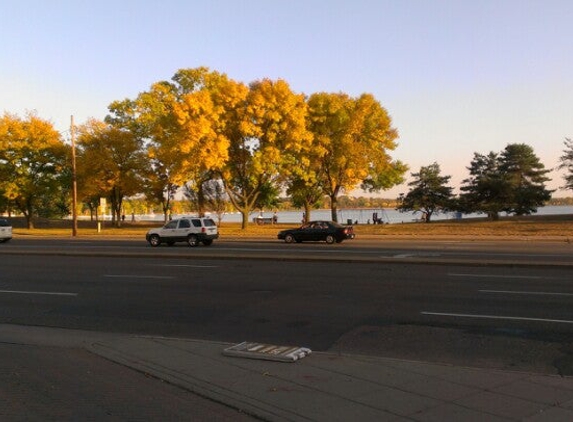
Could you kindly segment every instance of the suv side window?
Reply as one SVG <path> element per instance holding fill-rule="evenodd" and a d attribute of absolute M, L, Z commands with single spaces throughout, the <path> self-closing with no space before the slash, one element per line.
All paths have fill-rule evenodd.
<path fill-rule="evenodd" d="M 164 228 L 167 229 L 175 229 L 177 226 L 178 221 L 171 221 L 165 225 Z"/>
<path fill-rule="evenodd" d="M 183 219 L 179 221 L 179 227 L 180 229 L 185 228 L 190 228 L 191 226 L 189 220 Z"/>
<path fill-rule="evenodd" d="M 205 219 L 204 221 L 204 225 L 207 227 L 211 227 L 216 226 L 216 223 L 211 219 Z"/>
<path fill-rule="evenodd" d="M 192 223 L 194 227 L 200 227 L 202 226 L 201 221 L 200 219 L 192 219 Z"/>

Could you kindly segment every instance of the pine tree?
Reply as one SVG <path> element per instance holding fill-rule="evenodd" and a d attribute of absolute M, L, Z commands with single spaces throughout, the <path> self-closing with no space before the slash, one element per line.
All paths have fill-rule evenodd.
<path fill-rule="evenodd" d="M 500 159 L 497 153 L 491 152 L 487 155 L 483 155 L 478 153 L 474 153 L 474 157 L 468 169 L 470 173 L 470 177 L 464 180 L 460 189 L 462 193 L 459 200 L 459 210 L 466 213 L 471 213 L 475 212 L 487 214 L 490 219 L 497 220 L 500 212 L 504 211 L 509 200 L 509 187 L 505 182 L 500 171 Z"/>
<path fill-rule="evenodd" d="M 564 175 L 564 179 L 566 183 L 563 187 L 564 189 L 573 190 L 573 142 L 570 138 L 566 138 L 564 143 L 566 148 L 563 150 L 564 154 L 560 158 L 560 162 L 559 169 L 566 169 L 568 173 Z"/>
<path fill-rule="evenodd" d="M 549 171 L 545 167 L 540 161 L 530 146 L 525 144 L 509 144 L 500 155 L 500 171 L 506 183 L 508 183 L 511 194 L 511 199 L 504 210 L 509 213 L 513 213 L 520 216 L 537 212 L 537 207 L 541 206 L 551 198 L 552 191 L 546 189 L 545 182 L 552 180 L 546 176 Z"/>
<path fill-rule="evenodd" d="M 486 156 L 476 153 L 469 167 L 470 177 L 464 180 L 459 201 L 461 211 L 468 213 L 474 212 L 485 213 L 492 219 L 498 219 L 501 211 L 518 215 L 526 215 L 536 212 L 537 208 L 550 199 L 552 191 L 546 189 L 545 182 L 551 180 L 545 175 L 549 172 L 543 165 L 530 146 L 523 144 L 510 144 L 499 154 L 491 152 Z"/>
<path fill-rule="evenodd" d="M 425 222 L 430 222 L 433 214 L 437 212 L 442 212 L 450 210 L 453 204 L 453 200 L 452 187 L 446 186 L 452 176 L 440 176 L 441 171 L 440 167 L 436 162 L 428 166 L 421 167 L 419 173 L 412 173 L 413 181 L 407 184 L 413 188 L 403 197 L 399 198 L 400 204 L 397 209 L 401 211 L 408 211 L 423 212 Z"/>

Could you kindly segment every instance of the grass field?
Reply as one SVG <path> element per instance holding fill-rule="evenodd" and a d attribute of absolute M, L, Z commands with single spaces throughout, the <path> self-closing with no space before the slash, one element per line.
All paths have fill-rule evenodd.
<path fill-rule="evenodd" d="M 546 216 L 509 217 L 494 221 L 483 219 L 470 219 L 439 221 L 428 223 L 414 223 L 375 225 L 354 225 L 356 236 L 376 236 L 429 237 L 433 236 L 444 237 L 532 237 L 561 238 L 565 240 L 573 239 L 573 215 L 553 215 Z M 120 228 L 111 227 L 111 223 L 105 222 L 99 233 L 96 222 L 79 221 L 78 236 L 110 236 L 143 237 L 148 228 L 160 226 L 160 223 L 127 222 Z M 71 220 L 41 220 L 36 222 L 36 229 L 25 229 L 22 220 L 12 219 L 14 226 L 13 231 L 14 237 L 37 236 L 71 236 Z M 261 225 L 250 224 L 246 230 L 242 230 L 239 223 L 223 223 L 220 228 L 220 235 L 230 237 L 250 237 L 275 238 L 278 230 L 296 226 L 293 224 Z"/>

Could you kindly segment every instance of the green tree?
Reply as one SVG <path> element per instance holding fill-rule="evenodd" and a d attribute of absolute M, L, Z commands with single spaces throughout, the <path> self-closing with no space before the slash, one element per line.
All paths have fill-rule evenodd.
<path fill-rule="evenodd" d="M 292 204 L 296 207 L 304 209 L 304 222 L 310 222 L 312 209 L 317 208 L 324 194 L 317 182 L 313 183 L 301 178 L 296 178 L 291 181 L 286 192 L 292 198 Z"/>
<path fill-rule="evenodd" d="M 500 155 L 500 170 L 505 180 L 509 185 L 511 193 L 511 200 L 507 205 L 505 211 L 519 215 L 528 215 L 537 211 L 537 207 L 541 206 L 551 198 L 551 190 L 546 189 L 545 182 L 552 180 L 546 176 L 549 172 L 534 153 L 533 148 L 525 144 L 509 144 Z"/>
<path fill-rule="evenodd" d="M 141 143 L 132 132 L 95 120 L 91 120 L 79 128 L 78 145 L 78 175 L 82 182 L 93 186 L 92 192 L 98 192 L 102 196 L 108 198 L 111 204 L 112 220 L 117 227 L 121 227 L 122 205 L 125 197 L 141 193 L 142 188 L 142 176 L 147 168 L 147 161 Z"/>
<path fill-rule="evenodd" d="M 523 144 L 510 144 L 499 154 L 491 152 L 486 156 L 475 153 L 473 160 L 469 168 L 470 178 L 464 180 L 461 189 L 463 193 L 460 197 L 460 207 L 465 212 L 471 212 L 486 213 L 492 219 L 498 219 L 501 211 L 518 215 L 526 215 L 537 211 L 537 207 L 543 205 L 551 196 L 552 191 L 545 189 L 545 183 L 550 179 L 545 175 L 549 172 L 539 160 L 530 146 Z"/>
<path fill-rule="evenodd" d="M 434 213 L 449 211 L 452 207 L 453 195 L 452 191 L 453 187 L 447 186 L 452 176 L 442 176 L 440 167 L 436 162 L 428 166 L 421 166 L 419 173 L 412 173 L 413 180 L 407 185 L 412 187 L 408 193 L 403 197 L 399 199 L 399 205 L 397 209 L 403 212 L 406 211 L 423 212 L 425 222 L 429 223 Z"/>
<path fill-rule="evenodd" d="M 563 154 L 560 158 L 560 165 L 557 167 L 562 170 L 565 169 L 567 172 L 563 177 L 565 181 L 565 185 L 563 189 L 573 190 L 573 141 L 569 138 L 565 138 L 564 145 L 565 143 L 565 149 L 563 150 Z"/>
<path fill-rule="evenodd" d="M 345 94 L 316 93 L 309 97 L 309 128 L 314 137 L 313 147 L 320 149 L 320 165 L 321 171 L 317 178 L 323 193 L 330 198 L 332 220 L 337 221 L 337 198 L 342 192 L 352 190 L 359 185 L 373 192 L 389 188 L 402 182 L 407 167 L 399 161 L 393 161 L 387 152 L 396 149 L 397 132 L 391 125 L 391 119 L 387 112 L 371 94 L 364 94 L 357 98 L 352 98 Z"/>
<path fill-rule="evenodd" d="M 509 186 L 501 172 L 500 166 L 501 164 L 499 154 L 491 152 L 487 155 L 475 153 L 468 169 L 470 173 L 470 177 L 463 180 L 463 184 L 460 189 L 462 192 L 460 196 L 458 208 L 463 212 L 468 213 L 486 213 L 491 220 L 499 220 L 499 213 L 505 210 L 510 200 L 511 192 Z"/>
<path fill-rule="evenodd" d="M 25 216 L 28 228 L 34 228 L 33 219 L 36 215 L 49 217 L 55 214 L 67 214 L 68 210 L 67 196 L 69 192 L 70 180 L 69 176 L 70 148 L 62 142 L 60 134 L 55 130 L 50 122 L 41 119 L 31 112 L 24 118 L 5 113 L 0 119 L 0 193 Z"/>

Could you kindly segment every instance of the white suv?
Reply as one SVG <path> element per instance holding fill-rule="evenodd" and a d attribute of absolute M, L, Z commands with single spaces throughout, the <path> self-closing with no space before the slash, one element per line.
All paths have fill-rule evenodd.
<path fill-rule="evenodd" d="M 162 227 L 149 230 L 146 234 L 146 239 L 150 245 L 155 247 L 163 243 L 171 246 L 176 242 L 187 242 L 189 246 L 198 246 L 200 242 L 207 246 L 211 245 L 214 239 L 219 237 L 217 225 L 211 218 L 195 217 L 185 217 L 172 220 Z"/>
<path fill-rule="evenodd" d="M 11 239 L 12 239 L 12 228 L 10 224 L 6 219 L 2 218 L 0 218 L 0 243 L 7 242 Z"/>

